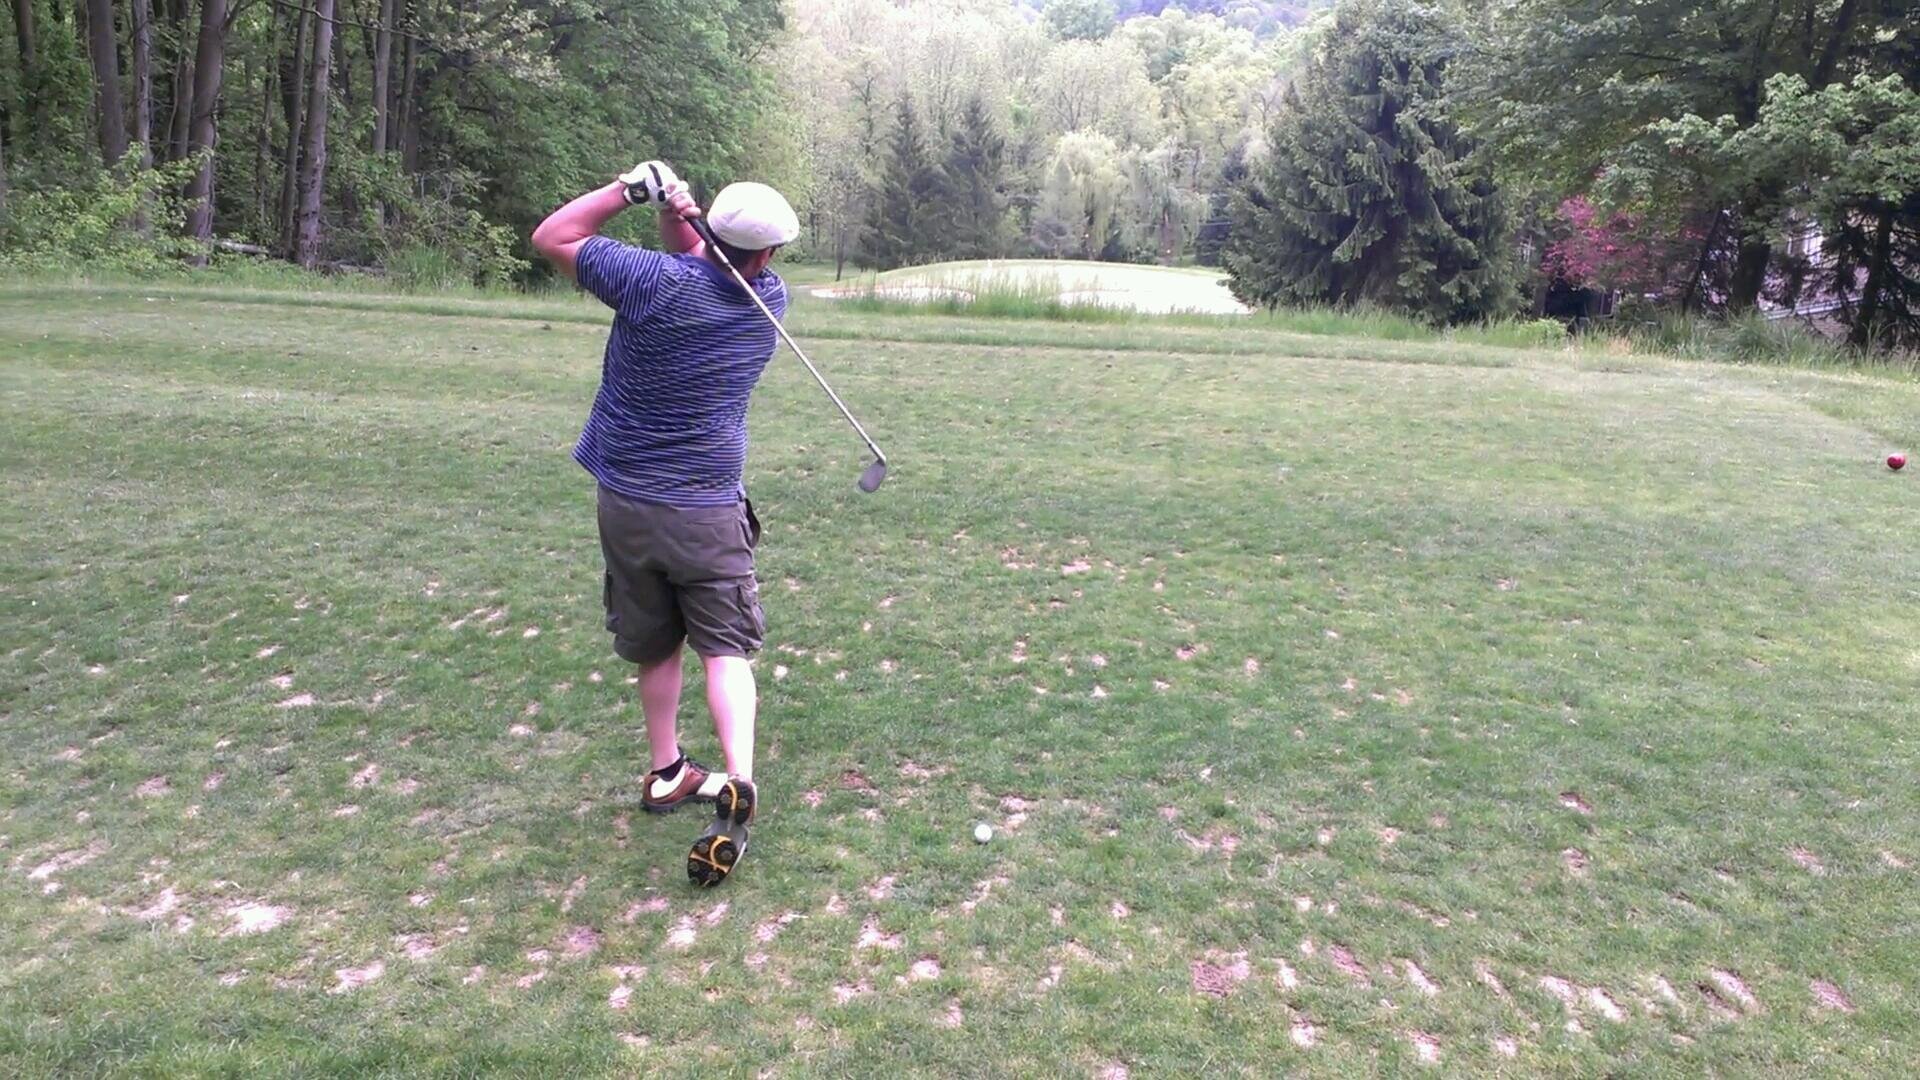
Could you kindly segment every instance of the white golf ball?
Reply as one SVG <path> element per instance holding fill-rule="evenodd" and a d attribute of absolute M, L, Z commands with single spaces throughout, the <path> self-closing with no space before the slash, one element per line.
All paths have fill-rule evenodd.
<path fill-rule="evenodd" d="M 993 838 L 993 829 L 987 824 L 981 823 L 976 825 L 973 836 L 976 842 L 980 844 L 986 844 Z"/>

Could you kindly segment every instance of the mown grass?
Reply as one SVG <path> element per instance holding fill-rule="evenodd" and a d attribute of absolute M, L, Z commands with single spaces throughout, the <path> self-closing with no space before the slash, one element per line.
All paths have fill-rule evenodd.
<path fill-rule="evenodd" d="M 596 380 L 605 317 L 574 301 L 307 296 L 175 286 L 3 286 L 0 308 L 0 1072 L 22 1075 L 733 1073 L 836 1075 L 1366 1074 L 1415 1070 L 1430 1044 L 1439 1072 L 1896 1075 L 1920 1054 L 1920 978 L 1910 960 L 1920 828 L 1914 738 L 1920 498 L 1877 459 L 1920 433 L 1920 387 L 1905 379 L 1619 356 L 1172 325 L 1109 327 L 795 309 L 795 330 L 896 462 L 879 495 L 854 491 L 861 453 L 796 364 L 778 358 L 756 400 L 749 483 L 768 528 L 761 569 L 772 628 L 762 672 L 765 818 L 742 876 L 716 895 L 690 892 L 679 867 L 696 818 L 648 819 L 634 803 L 641 753 L 633 692 L 603 639 L 590 484 L 566 457 Z M 690 707 L 687 744 L 711 755 L 711 737 Z M 241 913 L 270 909 L 285 922 L 250 934 Z"/>

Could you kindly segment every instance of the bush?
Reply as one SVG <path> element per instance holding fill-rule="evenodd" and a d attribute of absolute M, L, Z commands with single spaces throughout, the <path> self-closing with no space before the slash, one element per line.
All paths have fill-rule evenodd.
<path fill-rule="evenodd" d="M 196 159 L 143 168 L 130 157 L 112 170 L 96 170 L 79 182 L 40 190 L 24 189 L 11 193 L 5 219 L 0 221 L 0 268 L 21 271 L 74 273 L 118 272 L 144 274 L 176 269 L 199 247 L 183 235 L 184 204 L 177 194 L 198 165 Z M 146 229 L 134 224 L 144 211 Z"/>

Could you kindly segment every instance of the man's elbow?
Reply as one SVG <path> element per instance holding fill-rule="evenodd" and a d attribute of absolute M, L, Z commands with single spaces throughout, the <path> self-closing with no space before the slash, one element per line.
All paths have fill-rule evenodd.
<path fill-rule="evenodd" d="M 530 242 L 534 251 L 551 262 L 554 258 L 555 243 L 549 220 L 536 227 L 530 237 Z"/>

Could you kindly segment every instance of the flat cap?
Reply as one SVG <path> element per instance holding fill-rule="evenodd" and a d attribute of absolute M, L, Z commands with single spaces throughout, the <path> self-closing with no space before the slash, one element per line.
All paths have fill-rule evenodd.
<path fill-rule="evenodd" d="M 720 191 L 707 215 L 709 225 L 718 238 L 742 250 L 757 251 L 790 243 L 799 236 L 800 228 L 796 213 L 786 199 L 772 187 L 757 182 L 735 182 Z"/>

